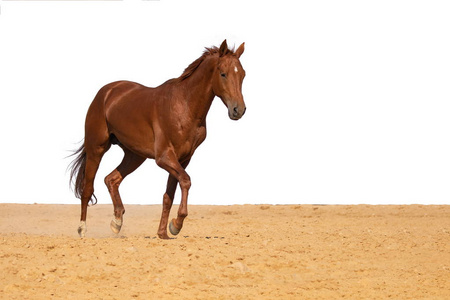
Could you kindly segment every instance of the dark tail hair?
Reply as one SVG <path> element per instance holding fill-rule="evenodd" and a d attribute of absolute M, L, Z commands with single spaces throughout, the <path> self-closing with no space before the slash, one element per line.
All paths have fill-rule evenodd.
<path fill-rule="evenodd" d="M 84 142 L 79 149 L 74 152 L 71 156 L 77 156 L 70 164 L 68 168 L 70 169 L 70 185 L 74 187 L 73 189 L 76 197 L 81 199 L 84 188 L 85 171 L 86 163 L 86 152 L 84 146 Z M 93 205 L 97 204 L 97 199 L 94 193 L 89 201 Z"/>

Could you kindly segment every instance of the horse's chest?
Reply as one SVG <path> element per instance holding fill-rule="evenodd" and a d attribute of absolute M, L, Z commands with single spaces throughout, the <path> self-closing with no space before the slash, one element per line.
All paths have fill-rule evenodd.
<path fill-rule="evenodd" d="M 194 130 L 187 136 L 183 139 L 182 138 L 183 141 L 179 144 L 179 148 L 178 155 L 179 153 L 179 158 L 191 157 L 199 145 L 205 140 L 206 136 L 206 128 L 204 127 L 199 127 Z"/>

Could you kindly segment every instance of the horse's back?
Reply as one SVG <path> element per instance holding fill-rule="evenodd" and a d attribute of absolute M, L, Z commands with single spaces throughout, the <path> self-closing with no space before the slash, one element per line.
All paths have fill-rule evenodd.
<path fill-rule="evenodd" d="M 109 102 L 113 102 L 121 99 L 126 98 L 125 96 L 133 93 L 140 90 L 151 89 L 145 86 L 138 83 L 130 81 L 126 81 L 117 81 L 107 84 L 100 89 L 98 94 L 96 98 L 101 98 L 98 100 L 103 100 L 106 108 Z"/>

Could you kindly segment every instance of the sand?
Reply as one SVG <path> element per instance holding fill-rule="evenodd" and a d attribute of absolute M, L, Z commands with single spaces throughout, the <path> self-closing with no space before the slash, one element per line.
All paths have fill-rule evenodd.
<path fill-rule="evenodd" d="M 309 205 L 287 206 L 252 205 L 234 206 L 189 206 L 190 213 L 180 234 L 175 240 L 161 240 L 156 237 L 161 206 L 127 206 L 122 233 L 114 235 L 109 228 L 112 212 L 112 205 L 97 205 L 89 208 L 87 237 L 81 240 L 77 234 L 79 207 L 71 205 L 26 205 L 0 204 L 0 299 L 177 299 L 281 299 L 450 299 L 450 206 L 366 206 L 319 206 Z"/>

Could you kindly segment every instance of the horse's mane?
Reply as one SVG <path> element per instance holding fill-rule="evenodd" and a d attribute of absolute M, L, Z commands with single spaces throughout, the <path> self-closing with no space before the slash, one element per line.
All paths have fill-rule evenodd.
<path fill-rule="evenodd" d="M 188 66 L 181 75 L 180 77 L 170 80 L 178 81 L 182 81 L 191 76 L 204 60 L 209 56 L 220 53 L 219 52 L 219 48 L 215 46 L 211 47 L 212 48 L 205 47 L 205 49 L 202 55 Z M 227 48 L 224 54 L 225 55 L 230 54 L 234 55 L 234 48 L 230 50 L 230 49 Z"/>

